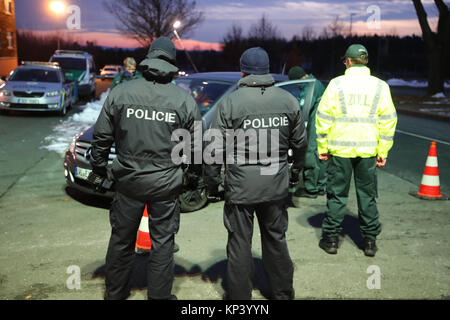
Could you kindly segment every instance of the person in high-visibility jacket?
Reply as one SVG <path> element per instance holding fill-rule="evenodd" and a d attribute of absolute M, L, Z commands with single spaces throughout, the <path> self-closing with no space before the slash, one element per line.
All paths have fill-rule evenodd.
<path fill-rule="evenodd" d="M 391 97 L 390 89 L 387 83 L 371 75 L 370 69 L 367 67 L 369 56 L 367 49 L 361 45 L 352 45 L 348 49 L 343 59 L 347 69 L 344 76 L 337 77 L 331 81 L 324 94 L 318 109 L 316 120 L 316 128 L 319 158 L 323 161 L 328 161 L 327 209 L 322 228 L 322 238 L 319 244 L 320 248 L 330 254 L 336 254 L 339 242 L 338 236 L 342 230 L 341 224 L 344 219 L 352 174 L 354 171 L 360 229 L 364 239 L 364 255 L 374 257 L 377 251 L 376 240 L 381 231 L 381 227 L 376 201 L 378 196 L 376 167 L 383 168 L 386 164 L 388 153 L 393 146 L 395 132 L 397 124 L 397 113 Z"/>

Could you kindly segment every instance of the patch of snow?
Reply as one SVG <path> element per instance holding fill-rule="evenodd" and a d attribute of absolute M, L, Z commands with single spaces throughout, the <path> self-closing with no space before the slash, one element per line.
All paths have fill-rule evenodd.
<path fill-rule="evenodd" d="M 428 83 L 427 81 L 409 80 L 400 79 L 396 78 L 394 78 L 387 80 L 387 82 L 390 86 L 404 86 L 411 87 L 424 88 L 428 87 Z M 450 82 L 448 81 L 444 83 L 444 87 L 446 88 L 450 88 Z"/>
<path fill-rule="evenodd" d="M 431 97 L 434 98 L 446 98 L 445 94 L 443 92 L 439 92 L 441 93 L 438 93 Z"/>
<path fill-rule="evenodd" d="M 72 141 L 74 136 L 94 125 L 102 109 L 104 103 L 109 93 L 109 90 L 101 95 L 100 99 L 92 102 L 88 102 L 86 105 L 79 107 L 83 110 L 79 113 L 75 114 L 64 121 L 62 121 L 57 125 L 55 127 L 52 134 L 44 139 L 46 145 L 40 148 L 56 152 L 60 154 L 64 153 L 67 149 Z"/>

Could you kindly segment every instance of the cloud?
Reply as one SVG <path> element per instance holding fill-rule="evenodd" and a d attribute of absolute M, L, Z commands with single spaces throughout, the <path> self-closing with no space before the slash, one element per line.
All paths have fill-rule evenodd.
<path fill-rule="evenodd" d="M 34 30 L 20 29 L 20 31 L 27 32 L 31 32 L 36 35 L 41 37 L 52 36 L 60 36 L 68 40 L 75 41 L 81 44 L 84 44 L 88 41 L 93 42 L 99 46 L 129 48 L 136 48 L 142 46 L 135 40 L 127 37 L 117 32 L 95 32 L 87 30 L 83 30 L 82 32 L 71 32 L 63 33 L 54 31 L 42 30 Z M 194 40 L 190 39 L 182 39 L 182 44 L 179 40 L 174 41 L 175 47 L 179 50 L 202 50 L 222 51 L 222 44 L 218 43 Z"/>

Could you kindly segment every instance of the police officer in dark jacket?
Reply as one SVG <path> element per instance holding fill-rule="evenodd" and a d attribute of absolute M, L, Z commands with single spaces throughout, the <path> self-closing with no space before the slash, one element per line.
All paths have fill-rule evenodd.
<path fill-rule="evenodd" d="M 173 251 L 174 237 L 178 230 L 180 212 L 178 198 L 183 182 L 183 172 L 180 164 L 175 164 L 171 157 L 172 151 L 178 142 L 171 141 L 172 132 L 180 128 L 193 133 L 195 121 L 201 121 L 200 113 L 195 101 L 188 92 L 178 87 L 171 82 L 178 69 L 175 65 L 176 51 L 172 42 L 167 37 L 160 37 L 153 42 L 147 58 L 139 65 L 144 77 L 124 83 L 113 90 L 108 96 L 94 129 L 91 163 L 94 171 L 89 180 L 99 188 L 107 176 L 115 182 L 117 191 L 110 212 L 112 231 L 106 259 L 106 286 L 105 299 L 126 299 L 129 295 L 128 281 L 133 267 L 136 236 L 145 206 L 148 205 L 149 221 L 149 229 L 152 245 L 148 263 L 148 299 L 176 299 L 171 293 L 173 283 L 174 267 Z M 113 142 L 118 156 L 114 161 L 111 170 L 107 171 L 108 155 Z M 191 167 L 194 171 L 201 172 L 201 168 Z"/>
<path fill-rule="evenodd" d="M 209 195 L 213 198 L 218 195 L 218 188 L 221 181 L 221 163 L 217 163 L 219 158 L 225 165 L 225 193 L 224 224 L 228 231 L 228 243 L 227 247 L 228 263 L 227 271 L 228 281 L 228 291 L 225 298 L 236 300 L 250 300 L 252 295 L 254 268 L 251 249 L 254 216 L 255 212 L 260 226 L 262 245 L 262 257 L 265 273 L 272 291 L 272 299 L 293 299 L 295 295 L 293 287 L 293 264 L 290 257 L 285 236 L 288 227 L 287 198 L 290 180 L 292 184 L 298 184 L 298 176 L 303 166 L 307 144 L 305 126 L 297 101 L 290 93 L 274 86 L 275 81 L 269 73 L 269 57 L 262 48 L 251 48 L 242 55 L 240 63 L 243 76 L 238 85 L 238 90 L 223 99 L 218 107 L 212 129 L 221 133 L 223 144 L 217 144 L 213 155 L 217 161 L 213 164 L 205 167 L 205 179 L 207 183 Z M 294 153 L 294 163 L 290 174 L 288 162 L 288 152 L 290 148 Z"/>

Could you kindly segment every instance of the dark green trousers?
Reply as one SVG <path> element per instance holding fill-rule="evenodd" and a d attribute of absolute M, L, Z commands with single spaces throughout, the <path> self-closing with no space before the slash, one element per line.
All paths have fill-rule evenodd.
<path fill-rule="evenodd" d="M 304 186 L 307 192 L 311 193 L 315 193 L 326 190 L 327 178 L 327 162 L 319 160 L 318 156 L 317 147 L 315 152 L 307 151 L 305 165 L 303 172 L 303 176 Z"/>
<path fill-rule="evenodd" d="M 338 236 L 342 230 L 341 226 L 345 216 L 348 197 L 352 174 L 354 171 L 354 176 L 358 207 L 358 215 L 360 223 L 360 230 L 364 237 L 371 239 L 375 239 L 381 233 L 381 225 L 379 221 L 379 214 L 377 209 L 376 200 L 378 196 L 377 185 L 376 158 L 343 158 L 332 156 L 328 162 L 327 207 L 326 217 L 323 222 L 322 228 L 323 234 L 329 237 L 334 236 Z"/>

